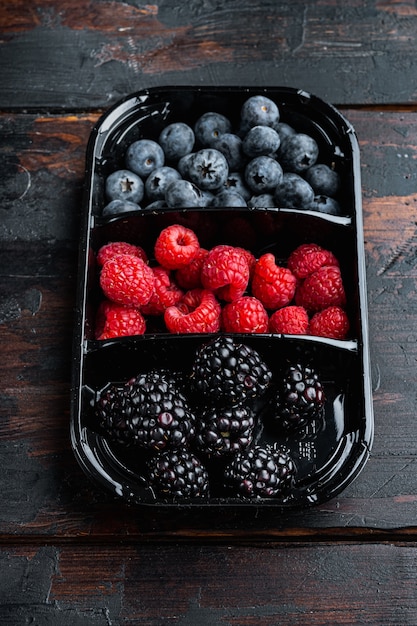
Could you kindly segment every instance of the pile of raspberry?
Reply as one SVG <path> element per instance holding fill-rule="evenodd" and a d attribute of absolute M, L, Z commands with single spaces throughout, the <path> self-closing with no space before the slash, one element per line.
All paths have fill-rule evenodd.
<path fill-rule="evenodd" d="M 94 337 L 99 340 L 117 337 L 145 334 L 149 320 L 158 316 L 167 332 L 176 334 L 191 333 L 270 333 L 298 335 L 306 334 L 335 339 L 345 339 L 349 331 L 349 322 L 346 310 L 346 295 L 338 259 L 332 252 L 314 243 L 302 244 L 292 251 L 285 264 L 278 264 L 274 254 L 268 252 L 256 258 L 251 251 L 237 246 L 219 244 L 208 250 L 200 246 L 196 232 L 180 224 L 173 224 L 161 230 L 154 244 L 152 265 L 142 248 L 126 242 L 112 242 L 100 247 L 97 256 L 100 285 L 104 297 L 98 308 Z"/>

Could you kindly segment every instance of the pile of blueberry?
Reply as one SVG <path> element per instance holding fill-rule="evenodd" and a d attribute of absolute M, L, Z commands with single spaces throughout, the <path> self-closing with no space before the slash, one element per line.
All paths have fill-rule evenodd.
<path fill-rule="evenodd" d="M 124 168 L 111 173 L 105 180 L 106 204 L 101 212 L 106 216 L 145 209 L 216 207 L 268 208 L 273 207 L 313 210 L 339 216 L 341 211 L 338 195 L 340 191 L 340 175 L 331 164 L 321 162 L 318 144 L 313 137 L 280 120 L 280 111 L 276 103 L 264 95 L 256 95 L 248 98 L 241 106 L 239 128 L 233 128 L 232 123 L 225 115 L 211 110 L 202 114 L 192 126 L 182 121 L 172 122 L 163 128 L 157 139 L 141 138 L 128 145 L 124 157 Z"/>

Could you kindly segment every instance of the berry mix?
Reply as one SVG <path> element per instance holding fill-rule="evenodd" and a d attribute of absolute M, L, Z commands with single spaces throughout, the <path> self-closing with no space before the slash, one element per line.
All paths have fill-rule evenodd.
<path fill-rule="evenodd" d="M 256 349 L 238 341 L 234 334 L 271 334 L 310 335 L 344 340 L 349 334 L 346 293 L 338 257 L 328 249 L 314 242 L 301 243 L 280 260 L 271 251 L 254 253 L 259 247 L 244 244 L 244 235 L 238 244 L 222 243 L 202 244 L 191 220 L 179 219 L 158 229 L 145 248 L 127 241 L 111 241 L 98 248 L 96 258 L 100 291 L 94 333 L 97 340 L 159 332 L 178 334 L 213 334 L 195 352 L 187 370 L 180 373 L 157 368 L 120 383 L 111 382 L 95 395 L 94 418 L 105 437 L 115 446 L 131 451 L 133 460 L 157 500 L 171 502 L 222 495 L 245 499 L 276 498 L 285 503 L 297 482 L 297 457 L 278 441 L 304 437 L 310 427 L 318 428 L 324 418 L 325 389 L 314 367 L 297 359 L 273 370 Z M 126 146 L 123 165 L 105 178 L 106 204 L 100 213 L 105 219 L 140 211 L 142 215 L 188 210 L 209 207 L 228 209 L 265 209 L 258 214 L 266 216 L 269 208 L 301 209 L 341 216 L 341 178 L 333 164 L 323 163 L 316 140 L 282 121 L 277 104 L 263 95 L 249 97 L 243 104 L 237 127 L 225 116 L 212 110 L 203 114 L 191 125 L 179 120 L 165 126 L 156 138 L 140 138 Z M 234 239 L 222 234 L 220 242 Z"/>
<path fill-rule="evenodd" d="M 208 249 L 201 245 L 194 229 L 179 221 L 161 229 L 156 236 L 149 259 L 141 247 L 122 241 L 114 241 L 103 246 L 97 253 L 102 299 L 96 315 L 95 338 L 100 339 L 142 334 L 149 332 L 194 333 L 218 332 L 307 334 L 345 340 L 350 328 L 345 308 L 346 296 L 338 260 L 333 253 L 314 243 L 303 244 L 293 251 L 283 265 L 271 252 L 255 257 L 249 246 L 215 245 Z M 265 95 L 255 95 L 243 102 L 235 127 L 227 116 L 215 111 L 204 112 L 192 125 L 181 121 L 168 123 L 154 139 L 142 138 L 129 143 L 123 156 L 124 167 L 109 174 L 105 180 L 105 194 L 108 202 L 101 212 L 104 217 L 142 210 L 153 214 L 164 209 L 198 209 L 202 207 L 261 208 L 279 207 L 314 210 L 338 215 L 342 212 L 338 200 L 342 180 L 334 165 L 321 162 L 319 148 L 314 138 L 282 121 L 279 106 Z"/>
<path fill-rule="evenodd" d="M 204 343 L 195 351 L 188 371 L 179 374 L 163 369 L 155 369 L 137 376 L 122 384 L 110 383 L 97 394 L 94 411 L 102 432 L 112 443 L 134 451 L 135 458 L 146 481 L 157 499 L 169 502 L 220 495 L 246 499 L 278 498 L 284 502 L 290 497 L 297 478 L 297 460 L 285 445 L 278 444 L 278 439 L 286 435 L 304 437 L 307 428 L 324 418 L 325 392 L 318 374 L 312 367 L 298 362 L 284 365 L 281 372 L 274 374 L 258 351 L 228 335 L 220 334 Z"/>

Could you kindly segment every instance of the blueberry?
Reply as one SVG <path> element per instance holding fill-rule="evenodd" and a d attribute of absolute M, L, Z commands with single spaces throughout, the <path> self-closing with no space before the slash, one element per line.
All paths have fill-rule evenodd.
<path fill-rule="evenodd" d="M 274 156 L 279 148 L 280 142 L 279 134 L 271 127 L 258 125 L 251 128 L 245 136 L 242 143 L 243 152 L 249 157 L 253 158 L 261 155 Z"/>
<path fill-rule="evenodd" d="M 201 198 L 201 206 L 206 207 L 210 206 L 212 204 L 214 197 L 215 194 L 213 192 L 206 190 L 201 190 L 200 188 Z"/>
<path fill-rule="evenodd" d="M 245 168 L 245 179 L 248 186 L 254 194 L 258 194 L 267 193 L 275 189 L 275 187 L 282 181 L 283 173 L 281 166 L 274 158 L 267 156 L 260 156 L 251 160 Z"/>
<path fill-rule="evenodd" d="M 180 158 L 176 165 L 177 169 L 183 178 L 188 178 L 189 166 L 192 159 L 194 155 L 194 153 L 192 152 Z"/>
<path fill-rule="evenodd" d="M 194 126 L 195 139 L 204 147 L 211 147 L 216 140 L 223 134 L 232 132 L 232 125 L 229 119 L 222 114 L 215 112 L 206 112 L 197 120 Z"/>
<path fill-rule="evenodd" d="M 274 198 L 273 194 L 265 193 L 267 194 L 263 194 L 255 195 L 250 198 L 247 203 L 248 206 L 254 208 L 272 208 L 276 207 L 276 202 Z"/>
<path fill-rule="evenodd" d="M 247 204 L 244 198 L 237 192 L 229 189 L 230 190 L 225 189 L 217 193 L 214 197 L 211 205 L 215 207 L 239 207 L 246 208 Z"/>
<path fill-rule="evenodd" d="M 167 161 L 177 161 L 182 157 L 192 152 L 194 146 L 195 138 L 194 133 L 191 127 L 185 123 L 181 122 L 175 122 L 177 123 L 172 123 L 165 127 L 160 134 L 158 141 L 164 152 Z"/>
<path fill-rule="evenodd" d="M 147 211 L 150 210 L 159 210 L 164 209 L 168 207 L 168 205 L 164 198 L 159 200 L 155 200 L 152 202 L 146 205 L 145 208 Z"/>
<path fill-rule="evenodd" d="M 180 173 L 174 168 L 167 166 L 164 166 L 157 168 L 151 172 L 145 182 L 145 189 L 148 199 L 151 201 L 165 198 L 165 192 L 168 185 L 175 180 L 179 180 L 181 177 Z"/>
<path fill-rule="evenodd" d="M 251 128 L 258 125 L 274 126 L 279 122 L 280 114 L 278 107 L 271 99 L 263 95 L 256 95 L 247 99 L 244 103 L 241 109 L 241 131 L 244 135 Z"/>
<path fill-rule="evenodd" d="M 316 195 L 325 195 L 333 197 L 338 193 L 340 186 L 340 177 L 338 172 L 332 169 L 327 165 L 323 163 L 316 163 L 316 164 L 307 169 L 305 173 L 305 178 L 312 187 Z"/>
<path fill-rule="evenodd" d="M 309 209 L 314 199 L 314 191 L 306 180 L 296 173 L 288 172 L 283 174 L 282 181 L 277 185 L 274 194 L 277 207 L 286 208 Z"/>
<path fill-rule="evenodd" d="M 102 216 L 106 217 L 127 212 L 138 211 L 142 208 L 135 202 L 119 199 L 114 199 L 109 202 L 102 210 Z"/>
<path fill-rule="evenodd" d="M 243 176 L 240 172 L 230 172 L 225 182 L 224 187 L 225 189 L 229 189 L 237 192 L 246 200 L 248 200 L 252 194 L 251 190 L 247 186 Z"/>
<path fill-rule="evenodd" d="M 182 179 L 173 182 L 166 188 L 165 199 L 169 208 L 189 208 L 206 206 L 204 205 L 205 199 L 198 187 L 191 182 Z"/>
<path fill-rule="evenodd" d="M 230 170 L 232 171 L 241 169 L 244 165 L 245 159 L 242 148 L 242 140 L 238 135 L 231 133 L 225 133 L 221 135 L 213 142 L 212 147 L 220 151 L 226 158 Z"/>
<path fill-rule="evenodd" d="M 296 134 L 295 130 L 292 126 L 287 123 L 283 122 L 278 122 L 278 124 L 274 125 L 274 128 L 278 133 L 280 137 L 281 143 L 288 136 Z"/>
<path fill-rule="evenodd" d="M 203 148 L 194 154 L 189 163 L 188 172 L 188 176 L 193 183 L 203 190 L 214 191 L 222 187 L 227 179 L 229 170 L 226 158 L 220 151 L 212 148 Z"/>
<path fill-rule="evenodd" d="M 165 156 L 162 147 L 155 141 L 148 139 L 140 139 L 129 145 L 126 152 L 125 161 L 126 167 L 134 172 L 143 178 L 145 178 L 155 169 L 164 165 L 165 161 Z"/>
<path fill-rule="evenodd" d="M 278 158 L 282 166 L 284 171 L 293 172 L 300 174 L 304 172 L 309 168 L 316 163 L 319 152 L 318 146 L 315 140 L 309 135 L 302 133 L 298 133 L 286 137 L 281 144 L 278 153 Z"/>
<path fill-rule="evenodd" d="M 316 195 L 313 200 L 312 204 L 309 208 L 316 211 L 331 215 L 341 215 L 341 208 L 339 203 L 334 198 L 324 195 Z"/>
<path fill-rule="evenodd" d="M 120 170 L 117 170 L 109 175 L 106 179 L 105 184 L 105 190 L 107 197 L 111 200 L 117 199 L 139 203 L 143 199 L 144 193 L 144 184 L 141 178 L 136 174 L 129 170 L 124 169 Z"/>

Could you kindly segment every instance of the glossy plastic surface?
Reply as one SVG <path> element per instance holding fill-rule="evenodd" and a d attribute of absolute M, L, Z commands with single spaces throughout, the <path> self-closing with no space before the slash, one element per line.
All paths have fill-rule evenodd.
<path fill-rule="evenodd" d="M 141 245 L 151 257 L 154 236 L 164 225 L 177 221 L 193 225 L 204 246 L 226 243 L 248 247 L 257 256 L 268 250 L 284 260 L 295 247 L 304 242 L 315 242 L 334 252 L 340 262 L 347 298 L 351 327 L 348 339 L 341 341 L 308 336 L 242 335 L 238 339 L 256 348 L 276 375 L 286 361 L 303 360 L 308 356 L 318 369 L 326 391 L 325 418 L 299 433 L 271 433 L 264 429 L 258 432 L 258 441 L 275 441 L 286 446 L 295 459 L 298 471 L 296 484 L 284 502 L 278 498 L 250 502 L 228 497 L 214 474 L 210 499 L 192 503 L 171 503 L 166 507 L 252 507 L 262 505 L 287 509 L 297 509 L 326 501 L 341 492 L 359 473 L 368 458 L 373 437 L 373 415 L 369 360 L 365 265 L 364 259 L 359 152 L 356 136 L 352 126 L 334 107 L 307 93 L 291 88 L 250 89 L 246 88 L 166 88 L 145 90 L 129 96 L 107 112 L 93 129 L 87 151 L 86 183 L 80 246 L 77 321 L 74 338 L 71 425 L 72 446 L 78 462 L 92 480 L 126 500 L 141 506 L 156 506 L 160 504 L 146 482 L 143 469 L 145 454 L 110 443 L 97 426 L 92 408 L 96 396 L 107 383 L 127 380 L 140 372 L 159 367 L 188 372 L 196 349 L 210 338 L 206 335 L 170 335 L 158 328 L 150 329 L 146 335 L 102 341 L 94 341 L 94 318 L 98 300 L 95 254 L 101 245 L 110 241 L 124 240 Z M 282 120 L 313 136 L 319 144 L 321 160 L 334 163 L 342 178 L 341 216 L 330 216 L 316 212 L 293 209 L 205 209 L 133 213 L 107 219 L 100 216 L 104 203 L 104 182 L 107 175 L 121 166 L 127 145 L 141 137 L 156 137 L 162 128 L 172 121 L 186 121 L 191 125 L 204 111 L 217 110 L 235 119 L 245 98 L 262 92 L 278 104 Z M 238 218 L 249 225 L 250 241 L 244 240 L 229 226 Z"/>

